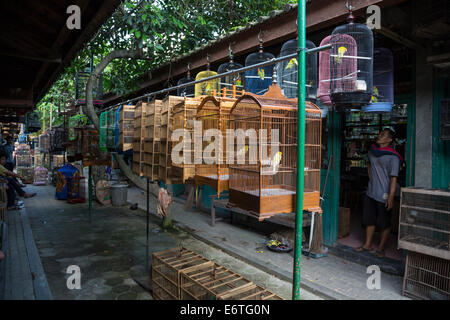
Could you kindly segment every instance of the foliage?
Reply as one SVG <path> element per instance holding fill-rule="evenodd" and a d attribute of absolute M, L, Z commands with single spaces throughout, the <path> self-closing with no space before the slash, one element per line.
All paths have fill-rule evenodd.
<path fill-rule="evenodd" d="M 75 97 L 75 88 L 74 79 L 77 70 L 82 70 L 89 65 L 90 59 L 96 64 L 111 51 L 119 49 L 130 49 L 143 48 L 147 56 L 153 59 L 148 61 L 130 59 L 117 59 L 112 61 L 104 71 L 103 77 L 104 91 L 120 95 L 125 95 L 137 89 L 139 80 L 146 72 L 153 70 L 179 56 L 193 50 L 198 47 L 217 37 L 268 14 L 273 10 L 281 9 L 288 3 L 294 3 L 298 1 L 286 0 L 157 0 L 153 1 L 135 0 L 124 0 L 120 6 L 98 31 L 91 41 L 80 51 L 75 59 L 40 102 L 39 107 L 40 112 L 51 105 L 55 111 L 66 97 L 66 104 Z"/>

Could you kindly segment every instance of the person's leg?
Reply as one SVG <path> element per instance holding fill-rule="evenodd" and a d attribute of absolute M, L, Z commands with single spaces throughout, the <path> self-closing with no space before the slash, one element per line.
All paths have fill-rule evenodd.
<path fill-rule="evenodd" d="M 9 209 L 15 206 L 15 198 L 16 198 L 14 189 L 8 184 L 7 191 L 6 189 L 7 197 L 7 205 L 8 209 Z"/>
<path fill-rule="evenodd" d="M 8 185 L 14 189 L 20 197 L 23 197 L 25 195 L 25 191 L 21 188 L 17 181 L 13 178 L 9 178 L 8 176 Z"/>
<path fill-rule="evenodd" d="M 359 252 L 366 250 L 371 250 L 372 244 L 373 235 L 375 230 L 376 220 L 376 209 L 374 205 L 374 200 L 365 195 L 363 210 L 363 224 L 366 228 L 366 238 L 364 244 L 360 247 L 354 249 Z"/>
<path fill-rule="evenodd" d="M 381 230 L 381 238 L 380 242 L 376 251 L 376 254 L 380 257 L 384 257 L 384 253 L 386 245 L 390 235 L 391 228 L 391 215 L 392 209 L 388 212 L 384 203 L 378 203 L 378 207 L 377 209 L 379 217 L 379 221 Z"/>

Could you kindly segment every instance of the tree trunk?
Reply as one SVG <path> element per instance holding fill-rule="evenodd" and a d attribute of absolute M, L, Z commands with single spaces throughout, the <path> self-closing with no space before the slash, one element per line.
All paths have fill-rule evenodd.
<path fill-rule="evenodd" d="M 99 120 L 93 104 L 93 89 L 94 79 L 99 77 L 102 72 L 111 61 L 118 58 L 125 58 L 149 60 L 150 59 L 145 57 L 142 50 L 117 50 L 110 53 L 104 58 L 100 62 L 91 73 L 86 86 L 86 105 L 85 112 L 87 116 L 92 122 L 97 130 L 100 132 Z M 124 160 L 117 153 L 113 153 L 113 155 L 117 161 L 120 169 L 125 176 L 138 187 L 146 191 L 147 187 L 146 180 L 141 178 L 134 174 Z M 149 190 L 150 193 L 157 198 L 159 187 L 155 184 L 151 184 Z"/>

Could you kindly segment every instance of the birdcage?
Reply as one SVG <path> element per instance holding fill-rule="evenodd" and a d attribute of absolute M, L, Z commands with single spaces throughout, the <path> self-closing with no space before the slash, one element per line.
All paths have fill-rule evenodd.
<path fill-rule="evenodd" d="M 50 146 L 50 137 L 48 133 L 44 133 L 40 135 L 39 136 L 39 148 L 40 152 L 49 152 Z"/>
<path fill-rule="evenodd" d="M 75 141 L 79 139 L 77 128 L 83 128 L 87 123 L 87 117 L 84 115 L 76 114 L 78 115 L 74 115 L 69 118 L 69 128 L 68 141 Z"/>
<path fill-rule="evenodd" d="M 185 183 L 194 179 L 195 173 L 193 136 L 194 132 L 194 123 L 196 119 L 197 109 L 200 104 L 206 96 L 202 96 L 195 98 L 185 98 L 184 101 L 174 106 L 172 113 L 173 134 L 171 138 L 172 152 L 171 156 L 172 164 L 172 169 L 170 178 L 173 183 Z"/>
<path fill-rule="evenodd" d="M 30 146 L 28 144 L 22 143 L 16 148 L 16 155 L 29 155 L 30 153 Z"/>
<path fill-rule="evenodd" d="M 23 167 L 17 167 L 17 173 L 22 179 L 21 178 L 22 183 L 27 184 L 32 184 L 34 180 L 34 168 L 28 167 L 29 168 Z"/>
<path fill-rule="evenodd" d="M 348 24 L 335 28 L 332 33 L 330 41 L 332 45 L 330 56 L 330 97 L 333 104 L 337 111 L 345 111 L 351 109 L 359 108 L 370 103 L 372 97 L 373 85 L 373 33 L 366 25 L 354 23 L 352 14 L 350 13 Z"/>
<path fill-rule="evenodd" d="M 234 74 L 226 76 L 220 78 L 219 88 L 222 93 L 224 97 L 236 97 L 236 95 L 242 95 L 245 87 L 245 72 Z M 229 62 L 220 65 L 218 69 L 218 74 L 222 74 L 230 71 L 240 69 L 244 67 L 241 64 L 234 62 L 233 54 L 230 48 Z"/>
<path fill-rule="evenodd" d="M 85 68 L 85 71 L 77 71 L 75 78 L 75 97 L 77 105 L 85 105 L 87 97 L 86 96 L 86 88 L 90 75 L 90 68 Z M 103 97 L 103 82 L 102 73 L 100 75 L 94 78 L 93 89 L 93 105 L 100 105 L 104 102 L 102 101 Z"/>
<path fill-rule="evenodd" d="M 261 95 L 265 93 L 268 89 L 272 82 L 273 66 L 269 65 L 269 66 L 262 67 L 246 71 L 245 74 L 245 87 L 246 91 L 256 94 Z M 275 58 L 273 54 L 263 51 L 263 44 L 261 38 L 260 40 L 259 51 L 251 54 L 246 58 L 245 63 L 245 67 L 268 61 Z"/>
<path fill-rule="evenodd" d="M 144 162 L 143 175 L 147 177 L 153 181 L 158 180 L 159 168 L 159 160 L 160 144 L 161 122 L 162 100 L 152 100 L 148 105 L 148 109 L 145 116 L 144 124 L 145 128 L 144 131 L 145 135 L 144 140 Z"/>
<path fill-rule="evenodd" d="M 208 96 L 203 99 L 197 110 L 196 120 L 201 122 L 201 130 L 194 130 L 194 141 L 202 141 L 202 153 L 197 154 L 197 151 L 194 152 L 195 174 L 195 183 L 197 186 L 202 185 L 208 185 L 217 191 L 217 198 L 223 191 L 228 190 L 228 182 L 229 178 L 228 165 L 226 161 L 227 153 L 225 141 L 226 133 L 229 126 L 229 116 L 231 108 L 236 99 L 229 98 Z"/>
<path fill-rule="evenodd" d="M 99 133 L 99 146 L 102 151 L 105 152 L 107 151 L 107 143 L 108 127 L 107 125 L 108 115 L 107 111 L 105 111 L 100 114 L 99 124 L 100 128 Z"/>
<path fill-rule="evenodd" d="M 30 154 L 23 154 L 19 155 L 20 154 L 16 155 L 16 165 L 19 167 L 31 167 L 32 165 L 32 158 Z"/>
<path fill-rule="evenodd" d="M 53 155 L 52 159 L 53 167 L 59 167 L 63 166 L 65 162 L 64 155 Z"/>
<path fill-rule="evenodd" d="M 331 83 L 330 72 L 330 50 L 323 50 L 319 52 L 319 74 L 318 85 L 317 98 L 320 99 L 321 104 L 328 107 L 332 107 L 333 105 L 331 101 L 330 94 L 330 87 Z M 320 47 L 328 45 L 331 43 L 331 35 L 323 39 L 321 43 L 320 42 Z"/>
<path fill-rule="evenodd" d="M 144 121 L 149 107 L 147 103 L 141 101 L 136 104 L 134 116 L 134 123 L 133 146 L 133 163 L 132 168 L 133 172 L 140 176 L 144 175 L 143 174 L 143 170 L 144 150 L 145 126 Z"/>
<path fill-rule="evenodd" d="M 84 129 L 82 133 L 82 160 L 84 166 L 95 165 L 106 165 L 111 166 L 111 155 L 104 151 L 100 148 L 99 138 L 99 134 L 97 130 L 93 129 Z"/>
<path fill-rule="evenodd" d="M 106 145 L 107 149 L 111 151 L 115 151 L 116 146 L 115 143 L 115 124 L 116 124 L 115 120 L 115 116 L 116 108 L 113 108 L 107 111 L 107 118 L 106 123 L 107 121 L 107 125 L 106 134 L 107 132 Z"/>
<path fill-rule="evenodd" d="M 184 97 L 172 96 L 168 96 L 163 99 L 162 105 L 160 137 L 159 150 L 159 170 L 158 179 L 163 182 L 167 184 L 171 183 L 170 177 L 172 176 L 171 170 L 172 170 L 171 150 L 172 144 L 171 145 L 172 125 L 172 117 L 173 107 L 179 103 L 184 102 Z"/>
<path fill-rule="evenodd" d="M 33 184 L 36 186 L 42 185 L 46 185 L 47 183 L 48 170 L 46 168 L 42 167 L 36 167 L 34 170 L 34 180 Z"/>
<path fill-rule="evenodd" d="M 283 61 L 277 65 L 278 71 L 277 70 L 278 83 L 284 95 L 288 98 L 298 98 L 298 62 L 296 57 L 288 61 Z M 306 55 L 305 75 L 306 91 L 306 98 L 308 101 L 315 102 L 317 97 L 317 53 Z M 280 52 L 280 56 L 286 56 L 292 54 L 297 53 L 298 43 L 298 39 L 292 39 L 283 44 Z M 305 49 L 312 49 L 316 47 L 312 41 L 306 40 Z"/>
<path fill-rule="evenodd" d="M 199 83 L 195 84 L 195 97 L 203 95 L 210 95 L 214 92 L 217 92 L 219 88 L 219 79 L 214 79 L 212 80 L 206 81 Z M 207 70 L 199 72 L 196 77 L 196 81 L 213 76 L 217 75 L 217 72 L 213 71 L 210 70 L 209 54 L 208 56 L 207 54 Z"/>
<path fill-rule="evenodd" d="M 450 260 L 450 192 L 442 190 L 431 190 L 416 188 L 402 188 L 398 240 L 398 247 L 408 250 L 448 260 Z"/>
<path fill-rule="evenodd" d="M 61 127 L 60 127 L 52 129 L 49 133 L 50 135 L 50 152 L 59 152 L 64 151 L 66 146 L 67 138 L 66 130 Z"/>
<path fill-rule="evenodd" d="M 362 107 L 362 111 L 370 113 L 388 113 L 392 111 L 394 100 L 394 67 L 393 65 L 394 61 L 392 52 L 386 48 L 377 48 L 374 50 L 373 71 L 373 91 L 371 103 L 370 105 Z"/>
<path fill-rule="evenodd" d="M 230 127 L 236 133 L 231 141 L 227 141 L 227 145 L 231 144 L 233 148 L 228 150 L 229 173 L 230 177 L 229 182 L 230 202 L 238 207 L 255 213 L 262 220 L 278 213 L 291 213 L 295 211 L 297 163 L 297 117 L 298 103 L 297 99 L 289 99 L 282 95 L 281 89 L 274 83 L 265 95 L 259 96 L 252 94 L 246 94 L 237 100 L 230 113 Z M 321 152 L 321 110 L 311 102 L 306 101 L 306 111 L 304 182 L 304 198 L 303 209 L 308 210 L 319 207 Z"/>
<path fill-rule="evenodd" d="M 186 97 L 194 97 L 195 95 L 195 87 L 196 86 L 193 85 L 177 89 L 177 96 Z M 188 70 L 186 76 L 186 77 L 180 79 L 176 85 L 180 85 L 185 84 L 196 81 L 191 77 L 190 66 L 188 63 Z"/>
<path fill-rule="evenodd" d="M 122 105 L 116 112 L 116 120 L 118 114 L 119 118 L 115 123 L 116 124 L 115 131 L 115 140 L 116 150 L 123 151 L 127 151 L 133 148 L 134 123 L 134 115 L 135 105 Z"/>

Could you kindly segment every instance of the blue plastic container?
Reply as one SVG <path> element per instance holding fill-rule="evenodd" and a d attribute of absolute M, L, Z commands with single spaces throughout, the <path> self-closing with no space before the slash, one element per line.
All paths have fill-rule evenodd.
<path fill-rule="evenodd" d="M 73 177 L 75 173 L 80 172 L 77 168 L 70 164 L 66 164 L 58 170 L 57 171 L 57 176 L 56 191 L 55 195 L 56 199 L 61 200 L 67 200 L 68 188 L 68 184 L 69 178 Z"/>

